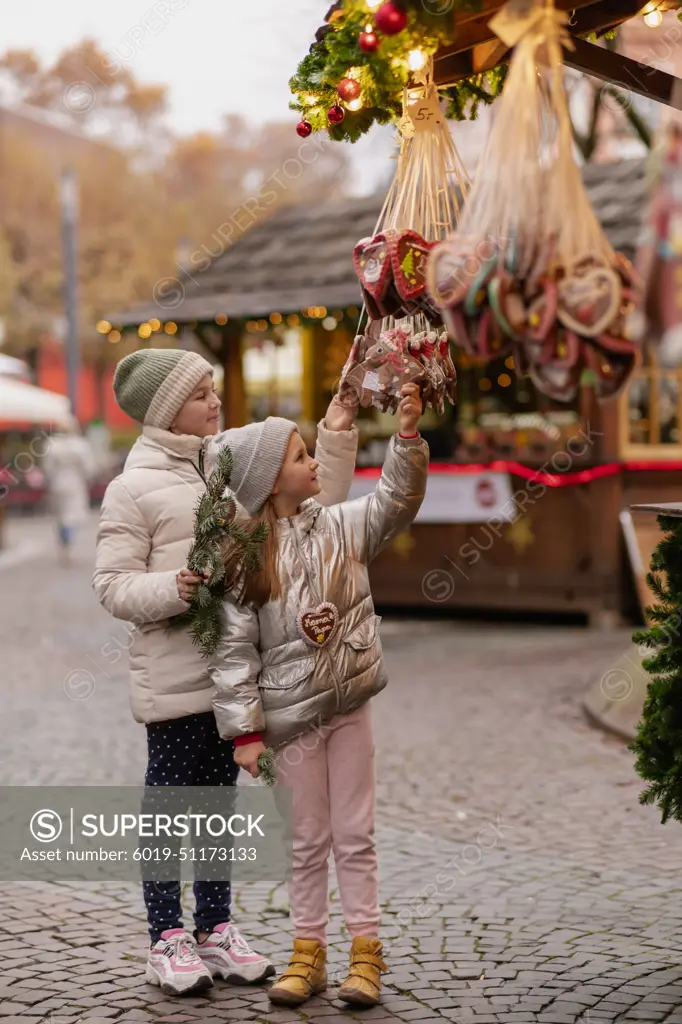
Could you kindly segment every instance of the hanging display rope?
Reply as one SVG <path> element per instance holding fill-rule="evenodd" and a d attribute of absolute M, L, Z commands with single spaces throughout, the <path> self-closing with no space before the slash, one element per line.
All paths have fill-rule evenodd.
<path fill-rule="evenodd" d="M 633 310 L 638 281 L 629 262 L 611 247 L 589 202 L 573 152 L 572 128 L 563 78 L 562 47 L 574 47 L 567 29 L 568 15 L 555 9 L 551 1 L 517 17 L 508 5 L 489 24 L 514 54 L 496 117 L 457 231 L 432 251 L 428 266 L 428 293 L 441 312 L 452 338 L 473 356 L 488 361 L 512 355 L 518 375 L 529 377 L 540 391 L 557 400 L 570 401 L 576 397 L 585 372 L 590 371 L 598 398 L 613 397 L 625 386 L 638 362 L 638 347 L 625 336 L 626 316 Z"/>
<path fill-rule="evenodd" d="M 399 405 L 401 387 L 407 383 L 419 383 L 424 403 L 443 413 L 446 398 L 454 403 L 456 396 L 456 372 L 440 316 L 426 296 L 426 263 L 431 250 L 457 223 L 461 202 L 469 187 L 469 179 L 440 108 L 438 92 L 433 82 L 433 61 L 428 61 L 420 76 L 418 88 L 403 91 L 403 117 L 400 123 L 401 145 L 396 172 L 371 238 L 361 239 L 353 253 L 369 323 L 364 332 L 356 337 L 342 374 L 338 397 L 342 402 L 394 413 Z"/>

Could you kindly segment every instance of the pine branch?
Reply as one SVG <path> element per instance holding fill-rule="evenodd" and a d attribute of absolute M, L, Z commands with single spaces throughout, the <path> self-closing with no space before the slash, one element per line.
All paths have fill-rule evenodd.
<path fill-rule="evenodd" d="M 207 487 L 196 505 L 194 537 L 187 559 L 187 567 L 199 574 L 208 574 L 207 580 L 197 586 L 188 611 L 170 620 L 170 628 L 187 628 L 193 641 L 207 658 L 215 653 L 222 638 L 222 606 L 226 591 L 232 589 L 240 596 L 242 592 L 245 578 L 260 569 L 260 547 L 268 534 L 268 526 L 260 523 L 252 530 L 235 522 L 237 504 L 227 494 L 233 469 L 233 458 L 228 446 L 223 446 L 218 455 L 216 468 L 207 482 Z"/>

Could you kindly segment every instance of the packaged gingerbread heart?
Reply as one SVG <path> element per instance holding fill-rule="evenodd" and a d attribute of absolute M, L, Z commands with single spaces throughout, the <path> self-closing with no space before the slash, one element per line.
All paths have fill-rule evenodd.
<path fill-rule="evenodd" d="M 339 393 L 341 401 L 392 412 L 397 409 L 401 387 L 406 383 L 419 382 L 425 404 L 443 412 L 446 400 L 456 402 L 456 372 L 441 314 L 426 295 L 426 270 L 430 252 L 456 225 L 461 203 L 469 188 L 469 179 L 440 106 L 431 60 L 420 75 L 416 87 L 403 93 L 404 116 L 400 123 L 401 147 L 397 169 L 372 236 L 359 240 L 352 255 L 364 298 L 367 325 L 355 341 L 343 372 Z"/>
<path fill-rule="evenodd" d="M 555 9 L 553 0 L 545 0 L 534 5 L 508 5 L 489 24 L 514 50 L 509 73 L 487 144 L 457 229 L 430 251 L 427 267 L 427 291 L 433 305 L 438 308 L 454 340 L 476 357 L 489 360 L 513 353 L 518 374 L 529 376 L 538 389 L 558 400 L 573 400 L 585 369 L 592 371 L 598 397 L 612 397 L 625 385 L 638 361 L 638 346 L 626 336 L 626 320 L 638 298 L 638 281 L 631 264 L 611 247 L 590 204 L 573 151 L 572 128 L 564 82 L 562 47 L 574 47 L 567 29 L 568 14 Z"/>
<path fill-rule="evenodd" d="M 450 354 L 447 334 L 442 328 L 439 332 L 425 323 L 422 330 L 415 331 L 413 320 L 407 319 L 392 327 L 383 327 L 379 321 L 371 321 L 365 333 L 356 338 L 342 373 L 338 394 L 339 400 L 348 405 L 367 408 L 373 406 L 383 412 L 395 413 L 399 405 L 401 388 L 408 383 L 418 383 L 424 404 L 443 414 L 446 397 L 454 404 L 456 400 L 456 370 Z"/>

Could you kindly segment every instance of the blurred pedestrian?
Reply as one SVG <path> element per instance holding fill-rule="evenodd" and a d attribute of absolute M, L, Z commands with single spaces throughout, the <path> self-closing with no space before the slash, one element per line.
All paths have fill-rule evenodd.
<path fill-rule="evenodd" d="M 423 408 L 418 385 L 403 386 L 398 417 L 399 433 L 391 440 L 377 489 L 369 496 L 324 510 L 315 499 L 320 490 L 317 471 L 294 422 L 273 418 L 226 437 L 234 456 L 233 484 L 237 499 L 252 517 L 271 526 L 263 547 L 261 572 L 251 580 L 244 603 L 226 597 L 224 638 L 213 660 L 216 717 L 221 736 L 236 743 L 236 762 L 257 777 L 267 742 L 275 751 L 277 781 L 293 791 L 293 859 L 290 892 L 291 917 L 295 931 L 293 954 L 288 967 L 268 993 L 272 1003 L 296 1008 L 327 988 L 326 929 L 329 915 L 328 872 L 332 849 L 345 922 L 352 939 L 349 974 L 337 994 L 347 1004 L 366 1008 L 380 1002 L 381 974 L 386 968 L 378 933 L 380 918 L 377 859 L 374 832 L 375 780 L 370 701 L 388 682 L 366 568 L 388 541 L 411 525 L 423 501 L 428 477 L 429 447 L 416 430 Z"/>
<path fill-rule="evenodd" d="M 72 419 L 61 426 L 50 438 L 42 467 L 45 477 L 51 514 L 56 518 L 61 564 L 70 564 L 76 529 L 86 521 L 90 506 L 89 485 L 95 473 L 95 461 L 90 445 L 82 435 L 77 421 Z"/>
<path fill-rule="evenodd" d="M 119 406 L 144 427 L 130 453 L 122 474 L 109 485 L 103 501 L 93 584 L 101 604 L 115 617 L 135 624 L 130 651 L 131 704 L 135 719 L 146 725 L 149 752 L 145 786 L 235 786 L 239 769 L 234 759 L 234 745 L 218 735 L 212 703 L 214 692 L 209 667 L 187 630 L 167 631 L 168 620 L 186 611 L 201 579 L 186 566 L 194 535 L 195 509 L 225 434 L 218 434 L 221 403 L 214 389 L 212 366 L 197 353 L 178 350 L 146 349 L 129 354 L 117 366 L 113 388 Z M 228 881 L 195 880 L 194 933 L 184 930 L 179 881 L 143 882 L 150 938 L 145 979 L 170 994 L 186 994 L 212 986 L 214 975 L 236 984 L 258 983 L 276 972 L 268 959 L 252 950 L 231 919 L 231 888 Z M 357 432 L 347 411 L 334 402 L 318 431 L 320 478 L 326 482 L 328 504 L 344 499 L 350 490 L 357 449 Z"/>

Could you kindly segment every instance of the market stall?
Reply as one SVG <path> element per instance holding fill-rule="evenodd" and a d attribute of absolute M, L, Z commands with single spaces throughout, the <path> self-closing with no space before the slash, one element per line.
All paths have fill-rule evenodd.
<path fill-rule="evenodd" d="M 619 525 L 621 512 L 632 503 L 676 498 L 682 483 L 682 446 L 679 430 L 681 370 L 661 367 L 654 346 L 640 357 L 621 326 L 593 332 L 580 322 L 569 375 L 549 375 L 531 347 L 525 355 L 513 328 L 489 335 L 491 346 L 482 348 L 450 329 L 458 378 L 457 404 L 427 410 L 423 431 L 431 444 L 434 461 L 427 500 L 416 526 L 384 552 L 373 567 L 375 595 L 381 604 L 446 608 L 486 608 L 580 613 L 595 622 L 614 622 L 637 603 L 627 548 Z M 336 201 L 314 209 L 288 208 L 257 224 L 193 280 L 183 282 L 181 300 L 166 310 L 160 300 L 111 317 L 111 331 L 137 329 L 141 338 L 161 345 L 184 324 L 225 366 L 228 423 L 242 423 L 252 414 L 243 385 L 242 358 L 245 345 L 267 342 L 298 345 L 301 366 L 300 417 L 312 424 L 345 374 L 362 303 L 376 303 L 375 322 L 407 315 L 408 280 L 417 249 L 402 252 L 389 286 L 364 276 L 367 243 L 381 227 L 415 230 L 405 218 L 416 214 L 428 249 L 446 235 L 433 230 L 422 186 L 398 183 L 400 195 L 413 195 L 392 221 L 381 198 Z M 428 5 L 403 4 L 393 33 L 383 5 L 346 0 L 336 4 L 292 84 L 304 118 L 298 128 L 303 139 L 324 128 L 335 138 L 351 138 L 403 112 L 402 137 L 406 146 L 419 130 L 412 132 L 434 81 L 454 114 L 469 95 L 487 102 L 500 92 L 506 76 L 501 64 L 516 50 L 488 27 L 503 4 L 486 2 L 478 15 L 454 3 L 455 41 L 433 32 L 421 21 Z M 634 258 L 648 191 L 642 162 L 586 167 L 580 184 L 564 157 L 563 173 L 581 204 L 597 213 L 588 241 L 619 269 L 618 296 L 630 294 L 627 258 Z M 682 94 L 674 79 L 577 37 L 562 47 L 566 62 L 615 81 L 632 74 L 631 88 L 679 107 Z M 362 442 L 355 493 L 373 486 L 393 420 L 371 405 L 360 410 Z M 574 12 L 560 29 L 579 35 L 611 28 L 639 11 L 641 5 L 570 2 L 556 7 Z M 316 93 L 305 91 L 306 77 L 323 68 L 347 66 L 354 45 L 351 73 L 339 81 L 329 74 Z M 560 350 L 568 329 L 563 321 L 550 370 L 567 363 Z M 426 338 L 433 308 L 427 303 L 410 314 L 426 318 Z M 468 326 L 482 317 L 475 305 L 465 316 Z M 390 49 L 374 58 L 386 40 L 363 38 L 384 33 Z M 456 204 L 469 187 L 458 177 Z M 498 69 L 484 81 L 480 78 L 493 59 Z M 396 75 L 386 78 L 387 60 Z"/>

